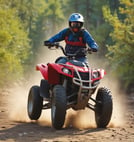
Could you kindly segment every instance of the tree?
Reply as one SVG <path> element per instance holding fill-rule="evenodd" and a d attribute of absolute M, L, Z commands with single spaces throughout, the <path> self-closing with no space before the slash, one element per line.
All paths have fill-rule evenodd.
<path fill-rule="evenodd" d="M 56 33 L 58 29 L 59 25 L 61 25 L 63 23 L 64 17 L 63 12 L 61 6 L 62 8 L 61 1 L 59 0 L 60 1 L 55 0 L 51 0 L 47 5 L 47 7 L 44 12 L 46 19 L 47 24 L 50 24 L 52 30 L 48 29 L 51 31 L 51 35 L 52 33 Z"/>
<path fill-rule="evenodd" d="M 119 18 L 117 13 L 111 14 L 111 12 L 108 6 L 103 7 L 104 16 L 106 20 L 113 28 L 113 30 L 110 35 L 114 43 L 112 45 L 108 45 L 108 51 L 109 51 L 107 55 L 108 58 L 111 62 L 112 68 L 123 82 L 126 86 L 126 87 L 130 84 L 134 82 L 134 74 L 133 76 L 134 70 L 134 49 L 133 51 L 134 43 L 134 7 L 134 1 L 132 0 L 120 0 L 121 7 L 120 5 L 119 9 L 119 13 L 124 17 L 126 18 L 122 19 Z"/>
<path fill-rule="evenodd" d="M 30 37 L 32 41 L 32 49 L 33 55 L 32 54 L 31 58 L 33 57 L 33 63 L 40 55 L 40 53 L 39 53 L 42 47 L 43 43 L 43 41 L 52 35 L 57 33 L 56 32 L 59 30 L 60 24 L 61 26 L 64 22 L 64 18 L 63 13 L 61 8 L 62 6 L 62 0 L 56 1 L 58 0 L 52 0 L 49 2 L 46 0 L 43 3 L 42 1 L 42 5 L 40 5 L 36 6 L 36 9 L 39 9 L 37 15 L 36 20 L 34 20 L 34 26 L 31 31 L 30 33 Z M 41 3 L 42 0 L 40 0 Z"/>
<path fill-rule="evenodd" d="M 30 48 L 29 43 L 28 35 L 24 29 L 22 24 L 21 23 L 19 18 L 17 16 L 15 7 L 14 9 L 10 8 L 10 5 L 8 5 L 7 1 L 0 1 L 0 23 L 1 27 L 0 34 L 0 86 L 5 85 L 3 84 L 8 84 L 9 81 L 13 81 L 13 79 L 19 80 L 22 76 L 23 74 L 25 62 L 28 56 L 28 52 Z"/>

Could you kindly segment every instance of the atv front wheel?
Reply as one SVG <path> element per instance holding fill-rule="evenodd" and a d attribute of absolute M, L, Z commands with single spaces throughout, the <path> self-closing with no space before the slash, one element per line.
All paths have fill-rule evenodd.
<path fill-rule="evenodd" d="M 55 129 L 61 129 L 63 127 L 65 119 L 66 113 L 66 107 L 67 103 L 66 98 L 66 92 L 64 87 L 60 85 L 56 85 L 53 90 L 52 103 L 51 113 L 52 125 Z"/>
<path fill-rule="evenodd" d="M 27 109 L 29 118 L 32 120 L 38 120 L 41 114 L 43 105 L 43 99 L 40 95 L 39 86 L 32 86 L 29 92 L 28 99 Z"/>
<path fill-rule="evenodd" d="M 108 89 L 104 87 L 101 88 L 100 87 L 97 93 L 96 99 L 96 103 L 97 102 L 95 106 L 95 118 L 97 126 L 97 127 L 101 128 L 105 128 L 108 124 L 111 119 L 112 112 L 113 106 L 112 98 L 111 93 L 112 92 Z"/>

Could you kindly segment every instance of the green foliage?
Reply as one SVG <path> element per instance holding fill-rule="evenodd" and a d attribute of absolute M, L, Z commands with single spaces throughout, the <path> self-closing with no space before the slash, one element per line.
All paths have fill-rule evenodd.
<path fill-rule="evenodd" d="M 0 28 L 1 26 L 0 35 L 0 85 L 3 85 L 10 81 L 11 81 L 15 78 L 18 79 L 22 76 L 23 72 L 23 67 L 25 63 L 26 58 L 27 59 L 29 47 L 29 43 L 27 34 L 24 30 L 22 25 L 16 13 L 16 9 L 11 9 L 9 5 L 4 6 L 4 4 L 7 4 L 5 0 L 5 3 L 2 1 L 3 2 L 0 7 Z"/>
<path fill-rule="evenodd" d="M 113 64 L 113 69 L 118 72 L 119 76 L 129 83 L 133 81 L 133 55 L 132 49 L 134 42 L 133 38 L 134 32 L 133 34 L 134 29 L 133 25 L 134 21 L 133 0 L 120 0 L 121 4 L 118 0 L 100 0 L 102 1 L 94 0 L 72 0 L 37 0 L 0 0 L 0 28 L 1 26 L 0 35 L 0 85 L 12 80 L 15 78 L 19 79 L 24 73 L 27 68 L 34 64 L 35 61 L 38 57 L 40 55 L 38 51 L 42 49 L 43 41 L 63 28 L 68 24 L 68 18 L 71 13 L 75 12 L 79 12 L 85 17 L 85 21 L 84 25 L 86 29 L 90 32 L 100 47 L 98 56 L 103 57 L 107 52 L 107 56 Z M 108 7 L 104 7 L 102 13 L 102 8 L 104 5 L 108 5 Z M 108 22 L 105 22 L 103 16 L 103 12 L 105 19 Z M 106 49 L 106 44 L 109 45 Z"/>
<path fill-rule="evenodd" d="M 46 19 L 46 24 L 50 23 L 53 25 L 50 25 L 52 30 L 51 34 L 52 33 L 56 33 L 59 29 L 58 30 L 59 24 L 60 26 L 62 22 L 63 23 L 64 18 L 63 11 L 61 7 L 62 5 L 61 6 L 61 1 L 59 0 L 60 1 L 55 0 L 51 0 L 48 4 L 47 2 L 47 7 L 44 11 L 44 12 Z"/>
<path fill-rule="evenodd" d="M 0 79 L 1 77 L 0 83 L 1 87 L 5 85 L 10 85 L 10 84 L 15 78 L 15 81 L 17 81 L 21 78 L 19 77 L 22 77 L 23 71 L 23 69 L 20 63 L 15 56 L 11 53 L 4 49 L 1 49 L 0 47 L 0 60 L 1 58 L 0 63 Z"/>
<path fill-rule="evenodd" d="M 116 73 L 120 78 L 122 81 L 123 79 L 126 85 L 126 86 L 131 83 L 134 82 L 134 74 L 133 76 L 134 70 L 134 49 L 133 51 L 134 43 L 134 7 L 134 2 L 130 0 L 120 0 L 120 2 L 123 6 L 124 7 L 119 7 L 119 13 L 125 15 L 126 18 L 124 19 L 119 19 L 119 18 L 116 12 L 112 15 L 110 10 L 107 6 L 103 7 L 104 16 L 107 22 L 109 22 L 111 26 L 112 24 L 113 30 L 110 35 L 113 41 L 114 41 L 113 45 L 108 45 L 108 52 L 107 56 L 110 60 L 112 64 L 111 64 Z"/>
<path fill-rule="evenodd" d="M 54 34 L 60 30 L 60 27 L 63 23 L 64 17 L 61 6 L 62 6 L 62 1 L 60 0 L 59 1 L 53 0 L 49 1 L 49 2 L 46 0 L 41 4 L 43 5 L 36 5 L 36 9 L 40 9 L 38 13 L 38 10 L 35 11 L 37 11 L 36 16 L 36 20 L 32 21 L 31 20 L 32 26 L 32 27 L 29 34 L 30 34 L 30 38 L 32 39 L 32 51 L 33 53 L 31 57 L 33 63 L 40 55 L 39 53 L 41 46 L 42 48 L 43 42 L 43 41 L 49 37 L 53 34 Z M 33 8 L 35 5 L 36 4 L 33 4 Z M 39 0 L 41 1 L 43 0 Z"/>

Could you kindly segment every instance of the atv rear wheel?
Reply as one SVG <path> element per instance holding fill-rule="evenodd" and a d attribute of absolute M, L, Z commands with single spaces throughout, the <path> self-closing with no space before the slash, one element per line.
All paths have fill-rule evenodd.
<path fill-rule="evenodd" d="M 66 98 L 66 92 L 64 87 L 60 85 L 56 85 L 53 90 L 52 103 L 51 114 L 52 126 L 56 129 L 61 129 L 63 127 L 65 119 L 66 113 L 66 107 L 67 103 Z"/>
<path fill-rule="evenodd" d="M 29 92 L 28 99 L 27 109 L 29 118 L 32 120 L 38 120 L 41 114 L 43 105 L 43 99 L 40 95 L 39 86 L 32 86 Z"/>
<path fill-rule="evenodd" d="M 101 128 L 105 128 L 108 124 L 111 119 L 112 112 L 113 106 L 112 98 L 110 90 L 104 87 L 101 88 L 100 87 L 97 93 L 96 100 L 97 102 L 95 106 L 95 118 L 97 126 L 97 127 Z"/>

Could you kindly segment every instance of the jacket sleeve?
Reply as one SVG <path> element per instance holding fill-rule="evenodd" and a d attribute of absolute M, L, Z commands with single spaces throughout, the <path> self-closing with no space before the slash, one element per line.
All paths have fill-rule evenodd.
<path fill-rule="evenodd" d="M 50 38 L 50 39 L 47 40 L 50 42 L 57 42 L 61 41 L 65 39 L 65 36 L 67 29 L 64 29 L 58 33 Z"/>
<path fill-rule="evenodd" d="M 98 51 L 98 47 L 99 48 L 97 44 L 93 38 L 92 37 L 90 33 L 86 30 L 84 32 L 84 39 L 85 41 L 88 45 L 94 52 Z"/>

